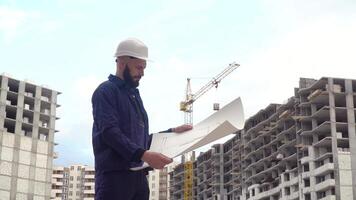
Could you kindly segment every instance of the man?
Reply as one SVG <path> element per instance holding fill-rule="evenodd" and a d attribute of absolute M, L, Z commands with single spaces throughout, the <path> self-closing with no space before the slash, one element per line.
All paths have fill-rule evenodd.
<path fill-rule="evenodd" d="M 150 167 L 157 169 L 162 169 L 166 165 L 172 162 L 172 159 L 165 156 L 157 152 L 148 151 L 151 139 L 149 133 L 147 112 L 145 110 L 138 90 L 139 82 L 143 75 L 148 57 L 148 49 L 146 45 L 137 39 L 132 38 L 122 41 L 119 45 L 115 54 L 116 60 L 116 74 L 109 76 L 108 80 L 99 85 L 93 94 L 92 98 L 93 114 L 94 121 L 93 125 L 92 140 L 95 159 L 95 194 L 97 200 L 149 200 L 149 189 L 146 177 L 147 169 L 135 171 L 129 169 L 142 166 L 143 162 L 148 163 Z M 169 129 L 165 132 L 175 132 L 180 133 L 192 129 L 190 125 L 183 125 L 178 127 Z"/>

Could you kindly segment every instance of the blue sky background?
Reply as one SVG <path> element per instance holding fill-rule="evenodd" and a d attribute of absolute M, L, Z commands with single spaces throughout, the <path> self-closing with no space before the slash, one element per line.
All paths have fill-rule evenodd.
<path fill-rule="evenodd" d="M 140 87 L 141 93 L 150 118 L 150 131 L 155 132 L 183 123 L 183 115 L 178 110 L 178 104 L 183 98 L 187 76 L 192 78 L 192 88 L 196 91 L 231 62 L 236 61 L 242 66 L 222 81 L 217 91 L 213 89 L 194 104 L 194 121 L 198 122 L 212 114 L 212 103 L 217 101 L 224 105 L 240 95 L 243 99 L 246 116 L 250 116 L 270 103 L 282 103 L 286 99 L 293 95 L 293 88 L 298 86 L 299 77 L 319 78 L 326 76 L 356 79 L 356 12 L 356 0 L 274 0 L 244 1 L 188 0 L 110 1 L 88 0 L 36 0 L 30 1 L 0 0 L 0 72 L 6 72 L 15 78 L 32 80 L 37 84 L 44 84 L 63 93 L 58 99 L 62 106 L 58 110 L 59 120 L 55 126 L 60 131 L 54 139 L 60 144 L 55 148 L 60 157 L 54 162 L 59 165 L 67 165 L 76 163 L 93 165 L 91 142 L 91 112 L 90 97 L 97 84 L 105 80 L 109 74 L 115 72 L 115 65 L 113 55 L 119 41 L 128 37 L 138 37 L 149 46 L 150 56 L 154 62 L 149 63 Z"/>

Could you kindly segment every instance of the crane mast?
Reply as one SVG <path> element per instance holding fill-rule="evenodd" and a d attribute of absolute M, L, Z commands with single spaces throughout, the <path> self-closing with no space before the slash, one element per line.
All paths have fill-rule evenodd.
<path fill-rule="evenodd" d="M 234 70 L 241 65 L 233 62 L 226 68 L 220 73 L 211 80 L 194 94 L 192 93 L 191 89 L 190 78 L 187 78 L 187 83 L 185 96 L 185 100 L 180 103 L 180 110 L 184 112 L 185 118 L 185 124 L 193 125 L 193 103 L 210 89 L 214 86 L 217 87 L 221 80 L 224 78 Z M 190 157 L 188 152 L 186 154 L 187 160 L 181 161 L 185 163 L 184 164 L 184 189 L 183 187 L 184 195 L 184 200 L 193 200 L 193 181 L 194 177 L 193 168 L 194 152 Z"/>
<path fill-rule="evenodd" d="M 196 92 L 196 93 L 192 94 L 190 82 L 190 78 L 187 78 L 187 82 L 185 100 L 180 103 L 180 110 L 184 112 L 184 119 L 186 124 L 193 124 L 193 103 L 204 94 L 213 87 L 218 87 L 218 85 L 222 79 L 223 79 L 233 71 L 240 66 L 240 65 L 235 62 L 233 62 L 226 68 L 211 80 L 205 85 Z"/>

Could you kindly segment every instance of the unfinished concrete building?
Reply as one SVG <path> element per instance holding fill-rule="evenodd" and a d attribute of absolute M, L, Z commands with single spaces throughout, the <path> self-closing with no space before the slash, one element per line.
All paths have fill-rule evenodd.
<path fill-rule="evenodd" d="M 83 165 L 72 165 L 68 167 L 58 166 L 54 167 L 53 171 L 52 180 L 52 194 L 51 199 L 72 200 L 72 199 L 81 200 L 94 200 L 95 196 L 95 172 L 94 167 Z"/>
<path fill-rule="evenodd" d="M 276 104 L 271 104 L 248 119 L 243 130 L 237 132 L 235 136 L 223 144 L 223 172 L 223 182 L 219 182 L 224 188 L 221 196 L 206 195 L 199 181 L 194 187 L 197 192 L 193 199 L 259 200 L 295 199 L 308 200 L 320 199 L 325 200 L 341 200 L 356 199 L 356 145 L 355 124 L 356 80 L 333 78 L 322 78 L 318 80 L 301 78 L 299 88 L 295 88 L 295 95 L 282 105 Z M 207 168 L 203 173 L 207 176 L 205 185 L 214 185 L 213 178 L 213 168 Z M 197 163 L 202 160 L 207 163 L 214 161 L 213 156 L 206 156 L 212 153 L 212 149 L 197 158 Z M 199 170 L 199 165 L 195 165 L 195 170 Z M 198 172 L 196 176 L 202 176 Z"/>
<path fill-rule="evenodd" d="M 82 168 L 82 183 L 81 181 L 82 187 L 82 199 L 85 200 L 94 200 L 95 198 L 95 167 L 85 166 Z"/>
<path fill-rule="evenodd" d="M 298 199 L 298 173 L 293 173 L 297 171 L 297 161 L 295 125 L 292 117 L 294 108 L 294 98 L 291 98 L 288 103 L 281 106 L 276 104 L 272 104 L 246 121 L 245 128 L 245 132 L 243 136 L 244 145 L 242 159 L 243 175 L 242 180 L 244 184 L 243 192 L 242 196 L 246 199 L 266 199 L 270 200 L 287 199 Z"/>
<path fill-rule="evenodd" d="M 223 155 L 224 159 L 223 161 L 224 169 L 224 187 L 226 191 L 226 198 L 224 199 L 233 199 L 233 196 L 238 197 L 242 195 L 242 164 L 241 160 L 243 149 L 242 141 L 241 138 L 241 134 L 243 130 L 237 132 L 233 138 L 229 140 L 223 145 L 224 151 Z"/>
<path fill-rule="evenodd" d="M 174 167 L 179 163 L 176 162 L 172 162 L 161 170 L 156 169 L 151 171 L 150 170 L 147 176 L 150 191 L 150 195 L 149 199 L 152 200 L 165 200 L 170 199 L 170 195 L 169 191 L 170 185 L 170 178 L 169 173 L 171 173 L 172 172 Z"/>
<path fill-rule="evenodd" d="M 299 101 L 296 109 L 297 145 L 298 149 L 299 173 L 301 178 L 300 183 L 300 196 L 305 199 L 356 199 L 356 146 L 355 123 L 356 85 L 356 80 L 349 80 L 333 78 L 323 78 L 317 81 L 305 79 L 301 79 L 301 85 L 296 95 Z"/>
<path fill-rule="evenodd" d="M 69 180 L 69 168 L 67 167 L 59 166 L 55 166 L 54 168 L 53 166 L 52 182 L 51 199 L 58 200 L 68 200 Z"/>
<path fill-rule="evenodd" d="M 184 174 L 185 172 L 184 167 L 184 163 L 181 163 L 177 165 L 171 173 L 169 173 L 170 179 L 170 199 L 173 200 L 179 200 L 184 199 Z"/>
<path fill-rule="evenodd" d="M 168 179 L 169 181 L 169 195 L 167 199 L 172 199 L 176 200 L 185 199 L 192 199 L 196 193 L 195 191 L 196 189 L 195 184 L 196 186 L 196 180 L 194 179 L 196 171 L 194 171 L 196 163 L 195 160 L 195 153 L 194 151 L 187 154 L 183 155 L 181 161 L 179 164 L 175 163 L 175 167 L 171 168 L 168 173 L 169 177 Z"/>
<path fill-rule="evenodd" d="M 0 77 L 0 199 L 49 199 L 51 194 L 52 161 L 55 156 L 54 147 L 55 122 L 58 118 L 56 117 L 57 97 L 60 93 L 43 86 L 36 85 L 27 81 L 22 81 L 15 79 L 3 74 Z"/>
<path fill-rule="evenodd" d="M 203 199 L 216 199 L 216 198 L 220 199 L 226 194 L 225 190 L 223 186 L 223 180 L 224 176 L 223 171 L 224 166 L 223 165 L 223 144 L 218 144 L 213 146 L 210 150 L 200 155 L 195 162 L 195 168 L 194 179 L 196 182 L 196 189 L 194 189 L 194 193 L 193 197 L 198 200 Z"/>

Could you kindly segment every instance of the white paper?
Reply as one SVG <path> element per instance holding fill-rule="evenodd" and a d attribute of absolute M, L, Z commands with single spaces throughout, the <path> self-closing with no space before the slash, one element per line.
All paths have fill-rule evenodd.
<path fill-rule="evenodd" d="M 158 152 L 164 154 L 165 156 L 173 158 L 188 152 L 212 142 L 235 132 L 244 128 L 244 115 L 242 103 L 239 97 L 224 107 L 196 125 L 194 126 L 192 130 L 182 133 L 157 133 L 153 134 L 151 144 L 150 151 Z M 142 167 L 133 168 L 130 170 L 137 170 L 142 169 L 148 166 L 146 162 Z"/>

